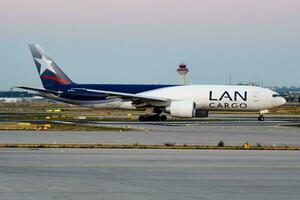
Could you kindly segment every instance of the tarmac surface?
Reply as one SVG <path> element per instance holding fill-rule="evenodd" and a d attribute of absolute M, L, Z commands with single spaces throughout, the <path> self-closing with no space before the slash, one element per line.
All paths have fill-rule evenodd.
<path fill-rule="evenodd" d="M 0 143 L 53 143 L 61 144 L 65 143 L 100 144 L 163 144 L 169 142 L 179 144 L 192 144 L 215 145 L 221 140 L 225 142 L 225 145 L 240 145 L 247 142 L 253 145 L 259 143 L 263 145 L 284 145 L 295 146 L 300 144 L 300 128 L 291 126 L 300 122 L 299 117 L 279 117 L 267 118 L 265 122 L 260 122 L 251 117 L 242 117 L 234 116 L 225 118 L 215 118 L 207 120 L 176 121 L 158 122 L 147 122 L 99 121 L 86 122 L 90 124 L 105 126 L 129 126 L 137 130 L 120 132 L 106 131 L 97 132 L 69 131 L 0 131 Z M 57 123 L 63 123 L 65 122 L 55 121 Z"/>
<path fill-rule="evenodd" d="M 201 199 L 212 200 L 219 199 L 230 200 L 241 199 L 248 200 L 252 199 L 277 200 L 281 199 L 298 200 L 300 195 L 300 151 L 247 151 L 195 150 L 132 150 L 124 149 L 120 150 L 104 149 L 0 149 L 0 199 L 12 200 L 59 199 L 111 199 L 115 200 L 132 199 L 152 199 L 179 199 Z M 137 130 L 131 131 L 116 132 L 44 131 L 0 131 L 0 143 L 69 143 L 98 144 L 162 144 L 168 142 L 179 144 L 200 144 L 215 145 L 222 139 L 226 145 L 240 145 L 246 142 L 253 144 L 260 143 L 264 145 L 300 145 L 300 128 L 291 126 L 299 123 L 299 116 L 267 118 L 265 122 L 259 122 L 253 117 L 237 117 L 233 116 L 229 118 L 216 118 L 204 120 L 157 122 L 86 122 L 90 124 L 105 126 L 131 126 Z"/>
<path fill-rule="evenodd" d="M 285 199 L 298 200 L 300 195 L 300 152 L 272 151 L 219 151 L 211 150 L 207 151 L 187 150 L 107 150 L 67 149 L 43 149 L 39 150 L 19 149 L 0 149 L 0 189 L 1 199 L 11 200 L 60 199 L 110 199 L 117 200 L 129 199 L 134 200 L 173 199 L 200 199 L 213 200 L 218 199 L 229 200 L 242 199 L 246 200 L 250 199 L 279 200 Z"/>

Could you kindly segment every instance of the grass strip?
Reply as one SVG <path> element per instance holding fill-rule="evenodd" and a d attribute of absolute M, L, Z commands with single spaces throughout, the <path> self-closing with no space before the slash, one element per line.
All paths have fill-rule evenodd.
<path fill-rule="evenodd" d="M 123 131 L 134 130 L 130 127 L 122 127 L 102 126 L 82 125 L 80 124 L 55 124 L 51 123 L 49 128 L 48 128 L 45 130 L 40 130 L 39 127 L 43 126 L 41 125 L 34 124 L 24 125 L 22 123 L 20 124 L 0 124 L 0 130 L 13 131 L 19 130 L 29 131 L 77 131 Z"/>
<path fill-rule="evenodd" d="M 228 146 L 222 147 L 206 145 L 175 145 L 171 146 L 161 145 L 160 144 L 156 145 L 151 144 L 147 145 L 139 144 L 48 144 L 44 143 L 38 144 L 19 144 L 8 143 L 4 144 L 0 144 L 0 148 L 28 148 L 32 149 L 47 148 L 59 148 L 82 149 L 166 149 L 189 150 L 248 150 L 265 150 L 288 151 L 300 151 L 300 146 L 295 146 L 291 147 L 287 146 L 263 146 L 259 147 L 255 146 L 249 148 L 245 148 L 242 146 Z"/>

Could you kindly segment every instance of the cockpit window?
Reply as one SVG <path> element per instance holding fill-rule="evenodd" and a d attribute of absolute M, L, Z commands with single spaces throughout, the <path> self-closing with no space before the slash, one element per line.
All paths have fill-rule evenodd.
<path fill-rule="evenodd" d="M 276 97 L 281 97 L 281 95 L 279 94 L 274 94 L 271 96 Z"/>

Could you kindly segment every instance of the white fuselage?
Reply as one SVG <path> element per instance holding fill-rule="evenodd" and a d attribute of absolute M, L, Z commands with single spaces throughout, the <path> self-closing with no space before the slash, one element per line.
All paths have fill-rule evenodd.
<path fill-rule="evenodd" d="M 177 86 L 168 88 L 164 88 L 156 90 L 145 92 L 142 94 L 146 95 L 164 98 L 167 98 L 179 100 L 193 100 L 196 104 L 196 108 L 205 110 L 214 111 L 218 110 L 229 111 L 235 110 L 238 111 L 254 111 L 265 110 L 274 107 L 280 106 L 286 102 L 284 98 L 280 97 L 273 97 L 273 95 L 278 93 L 271 90 L 259 87 L 249 86 L 242 86 L 220 85 L 186 85 L 184 86 Z"/>
<path fill-rule="evenodd" d="M 175 86 L 157 89 L 141 93 L 137 93 L 142 95 L 160 98 L 171 99 L 172 101 L 187 100 L 195 101 L 197 109 L 212 111 L 256 111 L 265 110 L 285 104 L 286 100 L 279 96 L 274 97 L 277 93 L 271 90 L 259 87 L 251 86 L 218 85 L 184 85 L 180 86 Z M 131 101 L 126 101 L 119 99 L 112 99 L 100 101 L 92 101 L 86 102 L 86 101 L 62 99 L 51 95 L 46 97 L 56 100 L 79 105 L 103 109 L 136 109 L 136 108 Z"/>

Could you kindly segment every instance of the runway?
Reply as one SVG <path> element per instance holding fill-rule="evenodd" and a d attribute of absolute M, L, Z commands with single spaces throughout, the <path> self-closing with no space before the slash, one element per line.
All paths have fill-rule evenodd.
<path fill-rule="evenodd" d="M 0 149 L 0 190 L 1 198 L 9 200 L 62 199 L 137 199 L 173 199 L 205 199 L 209 200 L 222 199 L 226 200 L 239 199 L 249 199 L 279 200 L 283 199 L 298 200 L 300 193 L 300 151 L 236 151 L 206 150 L 132 150 L 124 149 L 120 150 L 104 149 Z M 132 126 L 134 130 L 121 132 L 107 131 L 93 132 L 71 131 L 0 131 L 0 143 L 51 143 L 56 144 L 60 143 L 107 144 L 162 144 L 168 142 L 179 144 L 194 144 L 215 145 L 222 139 L 226 145 L 240 145 L 247 142 L 253 145 L 259 143 L 263 145 L 300 145 L 300 129 L 291 125 L 300 123 L 298 117 L 285 117 L 269 118 L 261 123 L 250 117 L 238 118 L 233 116 L 229 118 L 216 117 L 206 120 L 156 122 L 94 121 L 85 122 L 79 121 L 71 121 L 67 123 L 84 123 L 102 126 Z M 59 120 L 54 123 L 64 123 Z"/>
<path fill-rule="evenodd" d="M 300 129 L 297 127 L 292 127 L 288 126 L 298 123 L 299 118 L 268 118 L 267 121 L 259 122 L 252 118 L 228 118 L 208 120 L 177 121 L 159 122 L 132 122 L 112 121 L 108 122 L 104 121 L 97 121 L 83 122 L 89 124 L 105 126 L 130 126 L 137 130 L 120 132 L 104 131 L 99 132 L 63 131 L 0 131 L 1 143 L 64 143 L 103 144 L 162 144 L 168 142 L 179 144 L 192 144 L 215 145 L 222 139 L 228 145 L 240 145 L 247 142 L 253 145 L 259 143 L 263 145 L 300 145 Z M 73 123 L 84 123 L 82 122 L 70 122 Z M 61 121 L 55 121 L 57 124 Z"/>
<path fill-rule="evenodd" d="M 299 199 L 300 191 L 300 152 L 270 151 L 200 151 L 160 150 L 89 150 L 59 149 L 27 150 L 23 149 L 0 149 L 0 189 L 1 199 L 11 200 L 60 199 L 133 199 L 167 199 L 205 199 L 209 200 L 222 199 L 226 200 L 239 199 L 252 199 L 277 200 L 285 199 L 294 200 Z"/>

